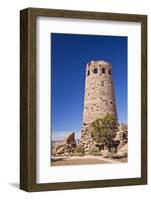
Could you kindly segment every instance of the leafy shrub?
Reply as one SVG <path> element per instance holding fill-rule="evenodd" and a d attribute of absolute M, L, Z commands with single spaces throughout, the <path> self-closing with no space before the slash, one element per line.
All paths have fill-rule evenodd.
<path fill-rule="evenodd" d="M 84 156 L 85 152 L 83 147 L 79 146 L 77 146 L 74 150 L 74 155 L 77 156 Z"/>
<path fill-rule="evenodd" d="M 100 119 L 95 120 L 91 125 L 92 129 L 91 133 L 91 137 L 98 143 L 110 143 L 112 141 L 116 134 L 116 132 L 118 129 L 118 124 L 115 117 L 113 115 L 109 114 L 106 115 L 106 116 Z"/>
<path fill-rule="evenodd" d="M 101 151 L 100 153 L 99 148 L 94 146 L 95 147 L 90 148 L 89 153 L 89 155 L 97 156 L 101 155 Z"/>

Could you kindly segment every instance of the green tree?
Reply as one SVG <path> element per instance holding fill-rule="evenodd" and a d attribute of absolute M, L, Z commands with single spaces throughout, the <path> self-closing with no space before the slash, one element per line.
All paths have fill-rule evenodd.
<path fill-rule="evenodd" d="M 83 147 L 79 146 L 77 146 L 74 150 L 74 155 L 77 156 L 84 156 L 85 152 Z"/>
<path fill-rule="evenodd" d="M 92 127 L 91 136 L 94 140 L 95 142 L 100 143 L 104 143 L 110 150 L 110 146 L 111 147 L 113 143 L 113 139 L 116 135 L 116 133 L 118 129 L 118 124 L 116 119 L 113 115 L 109 114 L 108 113 L 105 117 L 95 120 L 91 125 Z"/>

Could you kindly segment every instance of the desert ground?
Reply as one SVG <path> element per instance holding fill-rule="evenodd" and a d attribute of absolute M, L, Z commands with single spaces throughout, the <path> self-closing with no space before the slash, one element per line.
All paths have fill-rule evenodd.
<path fill-rule="evenodd" d="M 114 159 L 108 158 L 104 158 L 101 156 L 93 156 L 87 155 L 89 156 L 74 156 L 70 157 L 66 156 L 62 157 L 53 157 L 51 160 L 51 166 L 58 166 L 75 165 L 79 165 L 96 164 L 102 164 L 113 163 L 111 164 L 118 163 L 123 163 L 127 162 L 127 156 L 126 158 Z"/>

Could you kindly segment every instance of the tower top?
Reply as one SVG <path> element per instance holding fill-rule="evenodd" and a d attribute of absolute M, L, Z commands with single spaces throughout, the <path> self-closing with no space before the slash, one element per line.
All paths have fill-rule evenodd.
<path fill-rule="evenodd" d="M 87 62 L 87 66 L 90 67 L 90 66 L 93 67 L 99 67 L 97 66 L 102 67 L 100 66 L 104 67 L 108 67 L 111 68 L 112 67 L 111 63 L 108 62 L 103 60 L 99 60 L 95 61 L 96 60 L 91 60 L 88 64 Z"/>

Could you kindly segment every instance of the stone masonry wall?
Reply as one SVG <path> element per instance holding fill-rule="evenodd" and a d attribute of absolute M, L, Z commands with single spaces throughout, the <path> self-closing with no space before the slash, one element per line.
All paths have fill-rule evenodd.
<path fill-rule="evenodd" d="M 91 123 L 95 120 L 104 116 L 108 113 L 112 114 L 117 118 L 116 106 L 114 93 L 114 89 L 112 77 L 112 68 L 111 64 L 105 61 L 91 61 L 91 62 L 87 64 L 86 69 L 85 90 L 84 104 L 83 119 L 83 126 L 81 132 L 81 138 L 80 143 L 84 145 L 85 142 L 87 148 L 88 145 L 89 147 L 89 140 L 92 144 L 92 140 L 90 136 L 91 127 Z M 87 150 L 88 152 L 88 147 Z"/>

